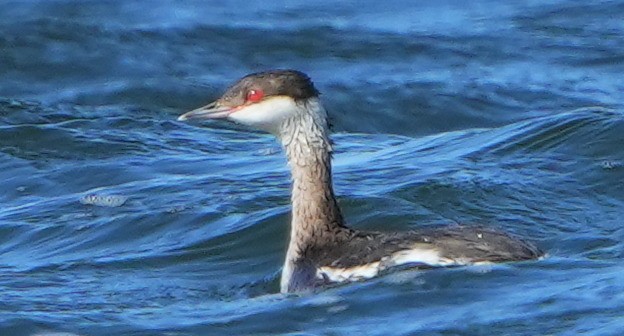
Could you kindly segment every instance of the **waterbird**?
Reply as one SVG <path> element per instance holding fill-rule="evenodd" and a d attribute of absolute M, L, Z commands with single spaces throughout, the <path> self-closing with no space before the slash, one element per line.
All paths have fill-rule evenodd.
<path fill-rule="evenodd" d="M 497 229 L 476 225 L 452 225 L 440 227 L 424 227 L 402 232 L 360 231 L 347 226 L 333 190 L 331 161 L 332 157 L 332 143 L 329 137 L 328 115 L 319 97 L 320 93 L 306 74 L 295 70 L 273 70 L 246 75 L 228 88 L 222 96 L 212 103 L 181 115 L 177 120 L 206 119 L 225 119 L 271 133 L 279 139 L 286 154 L 292 177 L 291 203 L 292 207 L 290 238 L 280 280 L 280 291 L 284 293 L 303 292 L 335 284 L 369 279 L 386 272 L 407 267 L 422 268 L 483 264 L 539 259 L 545 254 L 533 244 Z"/>

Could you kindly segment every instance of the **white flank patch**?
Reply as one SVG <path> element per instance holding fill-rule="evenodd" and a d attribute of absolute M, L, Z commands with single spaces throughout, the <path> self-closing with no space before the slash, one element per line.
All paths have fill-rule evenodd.
<path fill-rule="evenodd" d="M 375 262 L 373 263 L 347 268 L 339 268 L 324 266 L 326 267 L 320 267 L 317 271 L 317 277 L 321 279 L 327 279 L 333 282 L 357 281 L 374 277 L 380 272 L 380 262 Z"/>
<path fill-rule="evenodd" d="M 439 252 L 435 250 L 430 249 L 414 248 L 414 249 L 398 251 L 391 255 L 389 259 L 390 263 L 394 266 L 405 264 L 414 263 L 424 264 L 432 266 L 446 266 L 457 263 L 449 259 L 441 258 Z"/>
<path fill-rule="evenodd" d="M 376 276 L 382 271 L 391 267 L 408 264 L 423 264 L 435 267 L 446 266 L 457 264 L 459 265 L 466 264 L 461 261 L 453 260 L 441 257 L 439 251 L 431 249 L 416 248 L 412 249 L 398 251 L 387 257 L 382 258 L 382 260 L 368 264 L 346 268 L 341 268 L 325 266 L 318 269 L 316 274 L 319 279 L 326 279 L 333 282 L 349 282 L 372 278 Z"/>

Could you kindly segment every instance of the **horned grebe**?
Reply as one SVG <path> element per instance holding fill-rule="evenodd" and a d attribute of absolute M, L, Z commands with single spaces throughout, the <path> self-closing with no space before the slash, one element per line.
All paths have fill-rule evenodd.
<path fill-rule="evenodd" d="M 426 228 L 394 233 L 357 231 L 346 226 L 333 191 L 331 169 L 331 158 L 332 146 L 329 137 L 327 114 L 319 98 L 319 93 L 308 76 L 301 72 L 292 70 L 277 70 L 251 74 L 239 80 L 213 103 L 181 115 L 177 120 L 202 119 L 226 119 L 273 133 L 280 140 L 286 153 L 292 176 L 292 217 L 290 239 L 280 283 L 281 293 L 298 292 L 333 283 L 354 281 L 373 277 L 394 266 L 429 268 L 433 267 L 527 260 L 540 258 L 543 254 L 536 246 L 500 231 L 479 226 L 451 226 L 440 228 Z"/>

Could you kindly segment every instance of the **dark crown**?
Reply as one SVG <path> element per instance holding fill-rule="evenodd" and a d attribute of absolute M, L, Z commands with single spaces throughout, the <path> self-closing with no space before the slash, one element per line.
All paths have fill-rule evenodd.
<path fill-rule="evenodd" d="M 272 70 L 270 71 L 253 73 L 246 76 L 230 87 L 223 96 L 222 99 L 229 101 L 239 99 L 245 96 L 248 91 L 252 89 L 259 89 L 263 91 L 265 97 L 274 96 L 289 96 L 296 100 L 311 98 L 319 95 L 318 91 L 309 77 L 302 72 L 294 70 Z"/>

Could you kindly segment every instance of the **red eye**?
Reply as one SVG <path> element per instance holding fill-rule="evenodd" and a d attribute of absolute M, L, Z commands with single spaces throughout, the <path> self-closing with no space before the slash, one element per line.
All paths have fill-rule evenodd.
<path fill-rule="evenodd" d="M 246 100 L 253 103 L 258 102 L 264 97 L 264 94 L 262 90 L 256 89 L 252 89 L 248 91 Z"/>

